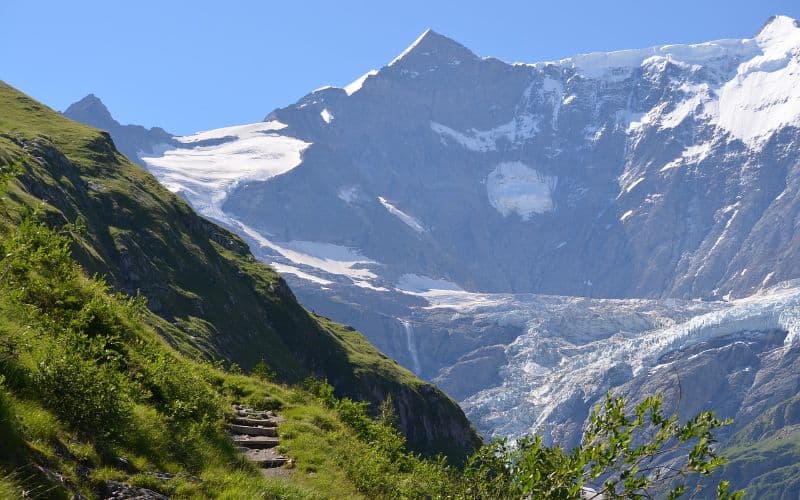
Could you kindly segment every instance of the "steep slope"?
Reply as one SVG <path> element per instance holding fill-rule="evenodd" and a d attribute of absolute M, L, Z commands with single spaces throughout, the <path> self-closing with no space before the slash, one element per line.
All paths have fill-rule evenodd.
<path fill-rule="evenodd" d="M 241 239 L 195 214 L 187 204 L 161 187 L 151 175 L 130 163 L 116 151 L 108 134 L 74 123 L 6 85 L 0 83 L 0 156 L 3 164 L 19 164 L 23 170 L 9 196 L 13 203 L 42 209 L 54 227 L 72 221 L 84 229 L 74 254 L 88 272 L 104 275 L 112 286 L 128 293 L 143 293 L 150 309 L 161 318 L 153 326 L 172 343 L 185 351 L 237 363 L 247 370 L 263 358 L 284 381 L 297 381 L 310 375 L 327 378 L 339 394 L 377 404 L 391 394 L 402 429 L 413 449 L 430 454 L 444 452 L 459 460 L 475 447 L 479 440 L 456 404 L 435 388 L 423 382 L 377 351 L 359 333 L 308 313 L 297 302 L 285 282 L 271 270 L 254 259 Z"/>
<path fill-rule="evenodd" d="M 380 421 L 368 417 L 365 403 L 333 399 L 331 386 L 317 382 L 294 388 L 269 381 L 265 365 L 252 376 L 227 372 L 207 362 L 190 360 L 170 348 L 149 324 L 154 319 L 141 300 L 113 293 L 105 283 L 86 277 L 81 267 L 71 258 L 69 244 L 81 228 L 72 224 L 53 231 L 39 221 L 39 214 L 23 213 L 5 197 L 0 198 L 0 378 L 0 498 L 82 499 L 97 498 L 275 498 L 308 499 L 337 498 L 413 498 L 454 495 L 462 489 L 458 471 L 440 461 L 427 460 L 404 451 L 404 441 L 390 421 L 391 413 L 382 404 Z M 260 470 L 237 445 L 261 448 L 258 465 L 264 465 L 265 448 L 292 457 L 288 468 Z M 241 418 L 242 404 L 271 410 L 257 419 Z M 0 191 L 5 195 L 10 165 L 0 164 Z"/>

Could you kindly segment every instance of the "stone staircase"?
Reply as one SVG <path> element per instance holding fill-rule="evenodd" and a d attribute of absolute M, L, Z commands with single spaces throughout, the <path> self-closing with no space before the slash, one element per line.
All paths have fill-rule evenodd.
<path fill-rule="evenodd" d="M 260 467 L 263 473 L 268 476 L 279 476 L 286 475 L 291 472 L 292 460 L 280 454 L 276 449 L 280 441 L 278 434 L 278 426 L 282 419 L 272 411 L 257 410 L 239 405 L 233 405 L 233 417 L 229 419 L 228 428 L 232 440 L 249 461 Z"/>

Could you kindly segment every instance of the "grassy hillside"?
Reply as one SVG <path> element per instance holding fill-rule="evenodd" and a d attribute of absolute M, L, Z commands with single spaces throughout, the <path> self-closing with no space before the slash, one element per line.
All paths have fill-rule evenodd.
<path fill-rule="evenodd" d="M 149 324 L 152 317 L 143 300 L 112 293 L 106 283 L 86 277 L 70 255 L 70 244 L 79 227 L 66 226 L 58 233 L 45 227 L 34 212 L 13 223 L 1 216 L 0 250 L 0 318 L 0 498 L 46 498 L 105 497 L 114 480 L 180 498 L 350 498 L 373 497 L 420 498 L 456 489 L 459 475 L 450 467 L 404 452 L 404 441 L 388 420 L 374 421 L 367 416 L 364 404 L 333 399 L 331 386 L 318 382 L 308 385 L 313 392 L 250 376 L 227 372 L 207 362 L 190 360 L 171 348 Z M 286 419 L 281 425 L 281 451 L 297 460 L 285 476 L 269 480 L 241 457 L 225 434 L 223 418 L 235 400 L 257 407 L 277 409 Z M 2 200 L 0 211 L 7 213 L 6 200 Z"/>
<path fill-rule="evenodd" d="M 743 428 L 731 439 L 725 452 L 731 461 L 725 465 L 722 473 L 737 487 L 746 487 L 752 498 L 796 498 L 800 493 L 800 394 L 783 401 L 766 411 L 758 418 Z"/>
<path fill-rule="evenodd" d="M 73 223 L 71 253 L 88 275 L 99 275 L 115 290 L 133 296 L 140 293 L 146 300 L 145 324 L 180 352 L 198 360 L 223 360 L 248 370 L 263 359 L 281 382 L 294 383 L 311 375 L 326 379 L 334 386 L 337 395 L 372 402 L 373 408 L 391 394 L 400 427 L 412 449 L 431 455 L 442 452 L 459 461 L 480 443 L 460 409 L 452 400 L 378 352 L 357 332 L 308 313 L 298 304 L 285 282 L 272 270 L 255 260 L 241 239 L 196 215 L 184 201 L 163 189 L 152 176 L 117 153 L 108 134 L 77 124 L 0 82 L 0 167 L 13 166 L 19 173 L 8 185 L 4 211 L 11 227 L 18 224 L 24 214 L 35 210 L 48 227 L 61 228 Z"/>

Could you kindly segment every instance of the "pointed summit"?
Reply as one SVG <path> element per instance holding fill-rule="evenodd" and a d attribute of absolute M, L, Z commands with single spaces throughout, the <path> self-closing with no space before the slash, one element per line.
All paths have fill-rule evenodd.
<path fill-rule="evenodd" d="M 772 36 L 774 35 L 793 31 L 800 28 L 800 24 L 797 20 L 785 15 L 774 15 L 768 19 L 759 31 L 758 36 Z"/>
<path fill-rule="evenodd" d="M 771 17 L 764 25 L 755 38 L 756 43 L 767 53 L 772 54 L 772 57 L 780 58 L 787 54 L 794 53 L 800 46 L 800 23 L 796 20 L 790 17 L 783 15 L 777 15 Z"/>
<path fill-rule="evenodd" d="M 426 29 L 412 44 L 387 65 L 391 67 L 399 64 L 419 66 L 420 65 L 430 65 L 443 62 L 463 61 L 463 60 L 476 58 L 475 54 L 465 47 L 457 42 L 430 29 Z"/>
<path fill-rule="evenodd" d="M 69 106 L 62 114 L 76 121 L 104 130 L 108 130 L 120 125 L 112 116 L 107 108 L 101 100 L 95 95 L 90 93 L 85 97 Z"/>

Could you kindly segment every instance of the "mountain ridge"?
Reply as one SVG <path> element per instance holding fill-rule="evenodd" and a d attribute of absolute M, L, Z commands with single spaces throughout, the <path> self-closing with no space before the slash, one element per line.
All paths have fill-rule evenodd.
<path fill-rule="evenodd" d="M 72 104 L 61 113 L 65 116 L 74 120 L 108 132 L 113 135 L 121 153 L 135 163 L 145 166 L 139 156 L 144 153 L 152 153 L 159 147 L 173 147 L 177 144 L 172 134 L 159 127 L 153 127 L 149 129 L 139 125 L 123 125 L 115 120 L 101 99 L 92 93 Z"/>

